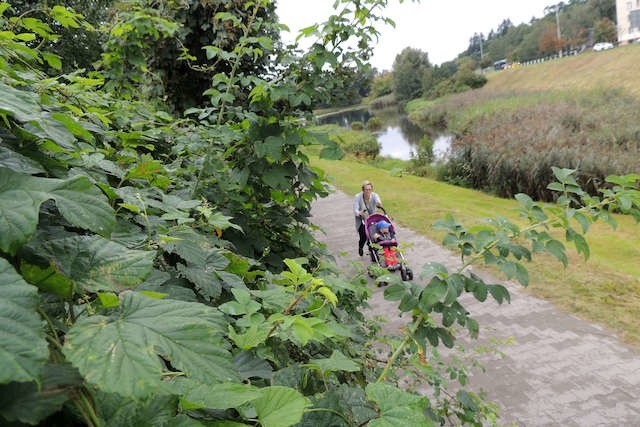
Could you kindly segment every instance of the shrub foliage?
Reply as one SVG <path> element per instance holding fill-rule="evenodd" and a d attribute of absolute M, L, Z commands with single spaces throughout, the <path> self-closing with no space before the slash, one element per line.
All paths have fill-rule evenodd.
<path fill-rule="evenodd" d="M 374 350 L 377 327 L 361 314 L 370 291 L 362 279 L 344 280 L 321 256 L 322 249 L 314 240 L 308 218 L 312 200 L 327 193 L 321 172 L 312 170 L 301 148 L 315 143 L 324 157 L 337 158 L 342 152 L 327 136 L 300 128 L 297 121 L 321 94 L 314 91 L 329 80 L 327 64 L 356 63 L 368 54 L 378 10 L 386 0 L 351 3 L 323 26 L 313 27 L 327 43 L 317 44 L 299 59 L 283 56 L 280 76 L 247 73 L 238 65 L 250 56 L 279 55 L 261 29 L 276 24 L 261 19 L 260 10 L 271 3 L 245 2 L 241 15 L 222 12 L 216 16 L 240 36 L 232 46 L 203 45 L 211 59 L 228 62 L 228 72 L 214 76 L 208 91 L 210 106 L 188 111 L 187 117 L 175 117 L 163 108 L 164 86 L 153 75 L 153 45 L 174 36 L 179 26 L 168 1 L 162 9 L 141 1 L 122 3 L 108 38 L 102 71 L 58 73 L 65 58 L 43 49 L 42 38 L 55 36 L 44 22 L 27 14 L 14 15 L 8 2 L 0 2 L 0 335 L 0 419 L 34 425 L 155 425 L 369 426 L 481 423 L 495 418 L 495 408 L 465 388 L 467 368 L 437 370 L 436 345 L 453 346 L 457 327 L 476 335 L 480 327 L 457 299 L 466 292 L 483 301 L 490 295 L 501 303 L 510 297 L 502 285 L 488 285 L 464 269 L 478 260 L 499 265 L 506 275 L 527 283 L 523 261 L 536 251 L 548 251 L 565 263 L 564 246 L 543 231 L 548 226 L 567 227 L 567 239 L 588 255 L 582 234 L 569 225 L 576 218 L 584 231 L 610 207 L 638 215 L 637 176 L 612 178 L 613 190 L 593 199 L 578 187 L 571 170 L 557 169 L 559 205 L 548 208 L 518 196 L 532 225 L 522 230 L 503 219 L 473 233 L 450 217 L 436 226 L 448 230 L 446 242 L 461 249 L 465 263 L 454 273 L 437 264 L 425 267 L 426 286 L 383 276 L 379 279 L 391 284 L 384 295 L 412 315 L 403 336 L 385 338 L 389 352 L 382 358 Z M 396 383 L 397 369 L 422 377 L 434 387 L 431 399 L 399 389 Z M 64 28 L 86 25 L 81 16 L 61 6 L 41 9 Z M 346 36 L 357 37 L 361 52 L 340 47 Z M 459 378 L 455 393 L 446 391 L 447 378 Z M 531 249 L 514 242 L 522 236 L 532 241 Z"/>

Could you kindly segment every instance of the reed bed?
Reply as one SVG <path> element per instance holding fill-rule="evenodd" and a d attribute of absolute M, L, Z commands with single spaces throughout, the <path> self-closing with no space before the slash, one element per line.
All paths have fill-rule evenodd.
<path fill-rule="evenodd" d="M 541 200 L 551 200 L 554 195 L 545 188 L 553 179 L 551 171 L 552 166 L 578 169 L 580 183 L 593 195 L 604 185 L 606 175 L 620 175 L 640 172 L 640 99 L 626 95 L 619 89 L 598 89 L 586 93 L 560 92 L 539 93 L 487 92 L 472 92 L 450 97 L 432 105 L 430 113 L 424 108 L 416 108 L 410 112 L 410 118 L 424 126 L 433 125 L 428 121 L 433 117 L 440 117 L 457 136 L 449 163 L 440 176 L 446 181 L 490 192 L 507 198 L 522 192 Z"/>

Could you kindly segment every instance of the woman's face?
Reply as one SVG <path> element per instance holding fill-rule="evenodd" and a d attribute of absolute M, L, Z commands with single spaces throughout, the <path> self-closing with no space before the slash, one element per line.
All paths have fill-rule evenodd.
<path fill-rule="evenodd" d="M 364 186 L 363 190 L 365 194 L 371 194 L 372 190 L 372 185 L 369 184 Z"/>

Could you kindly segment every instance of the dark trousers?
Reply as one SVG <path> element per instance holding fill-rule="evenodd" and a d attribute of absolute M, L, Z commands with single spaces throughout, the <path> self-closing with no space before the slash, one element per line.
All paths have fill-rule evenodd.
<path fill-rule="evenodd" d="M 358 226 L 358 235 L 360 238 L 358 241 L 358 249 L 360 249 L 364 248 L 364 244 L 367 243 L 367 236 L 365 232 L 364 226 L 364 222 L 362 225 L 361 223 L 359 228 Z M 368 249 L 371 251 L 371 248 Z M 373 259 L 373 256 L 370 257 Z"/>
<path fill-rule="evenodd" d="M 359 248 L 363 248 L 367 240 L 365 230 L 365 226 L 363 222 L 358 229 L 359 239 Z"/>

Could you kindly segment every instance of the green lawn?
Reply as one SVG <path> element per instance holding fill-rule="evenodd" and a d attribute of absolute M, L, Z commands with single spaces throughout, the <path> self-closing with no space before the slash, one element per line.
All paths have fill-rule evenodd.
<path fill-rule="evenodd" d="M 538 256 L 528 265 L 531 281 L 528 291 L 552 302 L 561 308 L 616 331 L 626 342 L 640 347 L 640 333 L 637 327 L 640 317 L 640 229 L 630 217 L 617 216 L 619 225 L 616 231 L 605 224 L 595 224 L 587 235 L 591 251 L 591 258 L 586 262 L 575 254 L 571 254 L 569 268 L 563 269 L 562 264 L 548 256 Z M 332 161 L 312 157 L 312 165 L 324 170 L 334 185 L 349 194 L 357 194 L 361 182 L 366 179 L 372 180 L 388 211 L 395 221 L 423 235 L 439 240 L 443 236 L 431 228 L 432 223 L 450 213 L 458 220 L 468 226 L 478 224 L 485 218 L 501 215 L 513 220 L 518 218 L 514 210 L 518 205 L 517 201 L 498 198 L 481 192 L 454 186 L 429 179 L 406 175 L 400 177 L 391 175 L 386 171 L 363 163 L 350 160 Z"/>

